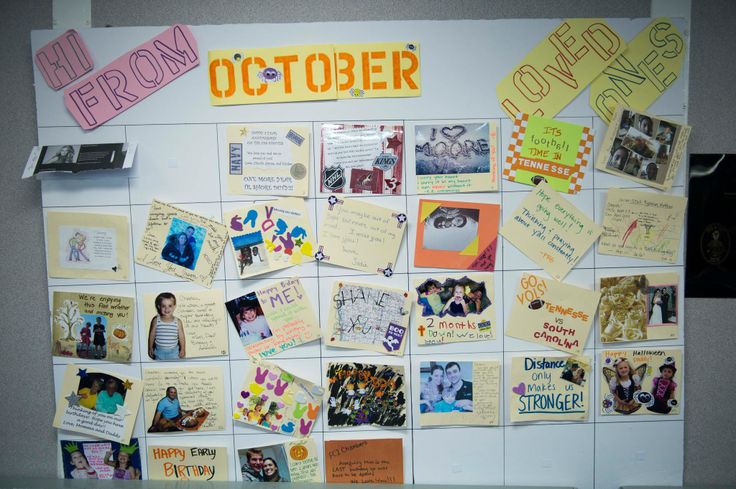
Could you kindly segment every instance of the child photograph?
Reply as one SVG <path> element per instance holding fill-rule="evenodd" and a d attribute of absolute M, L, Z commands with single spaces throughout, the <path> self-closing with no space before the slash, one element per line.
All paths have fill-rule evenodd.
<path fill-rule="evenodd" d="M 203 227 L 194 225 L 175 217 L 172 220 L 161 255 L 163 259 L 170 262 L 194 271 L 206 235 L 206 231 Z"/>
<path fill-rule="evenodd" d="M 284 445 L 274 445 L 272 446 L 244 449 L 238 450 L 238 454 L 241 467 L 241 474 L 243 482 L 290 482 L 290 478 L 288 461 Z"/>
<path fill-rule="evenodd" d="M 439 206 L 423 222 L 423 248 L 433 250 L 462 251 L 478 236 L 478 224 L 480 213 L 480 209 L 447 207 Z"/>
<path fill-rule="evenodd" d="M 244 347 L 273 335 L 267 322 L 261 306 L 254 291 L 227 302 L 226 307 L 231 318 L 236 331 Z"/>
<path fill-rule="evenodd" d="M 131 438 L 129 446 L 111 441 L 77 441 L 61 440 L 62 457 L 65 479 L 131 480 L 139 480 L 141 476 L 141 461 L 136 438 Z"/>
<path fill-rule="evenodd" d="M 123 381 L 118 378 L 108 374 L 96 373 L 86 373 L 87 370 L 79 370 L 85 373 L 80 376 L 76 394 L 81 397 L 79 400 L 79 405 L 87 409 L 109 414 L 113 414 L 117 411 L 118 407 L 124 405 L 126 393 Z"/>
<path fill-rule="evenodd" d="M 472 280 L 467 277 L 459 279 L 448 278 L 443 283 L 433 278 L 428 279 L 416 288 L 417 294 L 417 303 L 422 309 L 422 317 L 435 316 L 443 317 L 448 315 L 454 317 L 465 317 L 470 314 L 479 314 L 493 303 L 487 295 L 485 283 Z"/>
<path fill-rule="evenodd" d="M 151 319 L 148 337 L 148 356 L 155 360 L 178 360 L 186 357 L 186 339 L 182 320 L 173 315 L 176 309 L 176 296 L 169 292 L 162 292 L 155 298 L 155 306 L 158 314 Z"/>
<path fill-rule="evenodd" d="M 473 412 L 473 386 L 472 382 L 473 374 L 472 362 L 439 362 L 431 361 L 429 362 L 421 362 L 420 367 L 421 384 L 420 389 L 420 413 L 446 413 L 455 411 L 464 412 Z"/>
<path fill-rule="evenodd" d="M 239 272 L 242 276 L 244 273 L 251 274 L 260 270 L 266 270 L 268 267 L 268 260 L 265 245 L 260 231 L 255 232 L 237 236 L 232 238 L 232 244 L 235 251 Z"/>

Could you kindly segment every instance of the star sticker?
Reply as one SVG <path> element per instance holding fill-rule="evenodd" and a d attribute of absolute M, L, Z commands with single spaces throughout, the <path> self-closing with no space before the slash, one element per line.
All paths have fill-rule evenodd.
<path fill-rule="evenodd" d="M 240 135 L 243 136 L 245 136 L 247 134 L 247 130 L 246 128 L 242 128 L 240 131 Z"/>
<path fill-rule="evenodd" d="M 128 409 L 123 405 L 117 405 L 117 408 L 114 414 L 117 416 L 120 416 L 125 417 L 130 415 L 131 414 Z"/>
<path fill-rule="evenodd" d="M 401 213 L 396 216 L 396 217 L 399 223 L 403 223 L 406 222 L 407 218 L 406 214 L 402 213 Z"/>
<path fill-rule="evenodd" d="M 316 253 L 315 252 L 314 258 L 318 261 L 319 261 L 323 260 L 325 256 L 324 254 L 321 250 Z"/>
<path fill-rule="evenodd" d="M 294 241 L 295 246 L 300 247 L 302 246 L 303 242 L 300 237 Z"/>
<path fill-rule="evenodd" d="M 398 137 L 398 136 L 395 135 L 387 139 L 387 143 L 386 147 L 388 150 L 392 150 L 401 148 L 402 143 Z"/>
<path fill-rule="evenodd" d="M 82 368 L 78 369 L 78 373 L 76 375 L 83 379 L 87 377 L 87 369 L 80 369 Z"/>
<path fill-rule="evenodd" d="M 68 402 L 68 407 L 79 406 L 79 401 L 82 397 L 78 395 L 74 392 L 72 391 L 69 396 L 65 397 L 65 398 Z"/>
<path fill-rule="evenodd" d="M 338 199 L 333 195 L 332 195 L 328 197 L 328 202 L 330 205 L 334 205 L 337 203 Z"/>
<path fill-rule="evenodd" d="M 392 268 L 388 267 L 382 271 L 385 277 L 391 277 L 393 274 Z"/>
<path fill-rule="evenodd" d="M 130 380 L 126 379 L 123 383 L 123 386 L 124 390 L 129 390 L 131 389 L 133 384 Z"/>

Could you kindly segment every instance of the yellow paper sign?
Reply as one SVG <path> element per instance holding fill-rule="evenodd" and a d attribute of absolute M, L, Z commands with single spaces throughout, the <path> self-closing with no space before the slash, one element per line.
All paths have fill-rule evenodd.
<path fill-rule="evenodd" d="M 182 446 L 149 446 L 147 463 L 148 469 L 148 479 L 153 480 L 169 480 L 228 481 L 228 461 L 229 457 L 226 447 Z"/>
<path fill-rule="evenodd" d="M 496 90 L 501 107 L 512 120 L 518 113 L 523 113 L 552 118 L 582 91 L 585 87 L 622 53 L 625 48 L 624 40 L 603 19 L 566 19 L 530 52 L 498 85 Z"/>

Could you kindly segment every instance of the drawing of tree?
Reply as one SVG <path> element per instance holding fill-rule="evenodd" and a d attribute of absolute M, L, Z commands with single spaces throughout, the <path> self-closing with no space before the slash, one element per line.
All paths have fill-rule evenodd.
<path fill-rule="evenodd" d="M 63 340 L 74 341 L 73 331 L 73 327 L 83 323 L 83 319 L 80 314 L 79 308 L 77 303 L 70 300 L 65 300 L 60 308 L 57 309 L 57 313 L 55 319 L 59 324 L 67 329 L 67 336 Z"/>

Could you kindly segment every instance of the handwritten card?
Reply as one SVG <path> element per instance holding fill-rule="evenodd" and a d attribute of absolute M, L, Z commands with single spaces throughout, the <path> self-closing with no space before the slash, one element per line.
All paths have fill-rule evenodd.
<path fill-rule="evenodd" d="M 588 379 L 591 374 L 591 360 L 587 357 L 529 356 L 512 357 L 511 384 L 511 392 L 507 394 L 509 398 L 509 411 L 511 422 L 581 420 L 586 420 L 588 416 Z"/>
<path fill-rule="evenodd" d="M 500 233 L 522 252 L 557 280 L 562 280 L 577 263 L 600 235 L 603 229 L 592 221 L 582 212 L 562 197 L 548 183 L 542 182 L 526 196 L 501 229 Z"/>
<path fill-rule="evenodd" d="M 239 461 L 241 466 L 241 474 L 243 482 L 323 482 L 323 476 L 316 442 L 310 437 L 281 444 L 249 448 L 238 450 Z"/>
<path fill-rule="evenodd" d="M 634 341 L 673 339 L 678 337 L 679 309 L 679 299 L 681 292 L 679 285 L 679 275 L 675 273 L 653 273 L 625 276 L 601 277 L 600 282 L 601 299 L 600 312 L 600 342 L 607 343 Z"/>
<path fill-rule="evenodd" d="M 510 181 L 532 185 L 536 185 L 543 181 L 549 183 L 556 191 L 572 194 L 579 192 L 592 150 L 593 142 L 593 131 L 588 127 L 520 113 L 515 119 L 510 142 L 505 160 L 503 174 Z"/>
<path fill-rule="evenodd" d="M 228 125 L 226 130 L 228 157 L 227 186 L 229 193 L 239 195 L 281 195 L 307 197 L 308 192 L 308 170 L 310 166 L 310 148 L 311 132 L 308 127 L 297 126 L 251 125 Z"/>
<path fill-rule="evenodd" d="M 144 324 L 147 329 L 147 345 L 149 358 L 157 360 L 177 360 L 191 358 L 220 356 L 228 354 L 228 339 L 226 331 L 226 318 L 222 306 L 224 300 L 222 289 L 207 291 L 162 291 L 144 295 Z M 175 354 L 171 359 L 171 349 Z"/>
<path fill-rule="evenodd" d="M 49 277 L 62 278 L 77 278 L 111 280 L 127 280 L 129 276 L 130 242 L 128 217 L 123 215 L 59 212 L 49 212 L 46 216 L 47 264 Z"/>
<path fill-rule="evenodd" d="M 131 438 L 128 445 L 112 441 L 96 441 L 60 440 L 64 479 L 88 479 L 109 480 L 113 479 L 132 480 L 141 480 L 141 457 L 137 438 Z"/>
<path fill-rule="evenodd" d="M 333 195 L 324 201 L 326 209 L 319 230 L 319 246 L 314 256 L 316 260 L 361 271 L 380 274 L 389 277 L 394 273 L 400 245 L 406 228 L 407 218 L 406 214 L 380 206 L 347 198 L 340 199 Z"/>
<path fill-rule="evenodd" d="M 494 339 L 497 331 L 493 275 L 489 273 L 471 273 L 473 274 L 444 275 L 416 279 L 414 283 L 415 317 L 415 328 L 416 338 L 419 345 L 428 345 Z"/>
<path fill-rule="evenodd" d="M 685 43 L 682 35 L 669 18 L 660 17 L 655 19 L 633 39 L 628 44 L 623 52 L 590 84 L 589 104 L 605 122 L 610 123 L 614 112 L 619 103 L 644 111 L 670 86 L 678 79 L 685 56 Z"/>
<path fill-rule="evenodd" d="M 248 293 L 227 302 L 226 306 L 236 333 L 239 337 L 247 354 L 254 360 L 269 357 L 290 348 L 318 339 L 321 333 L 318 321 L 308 296 L 299 279 L 284 279 L 268 286 Z"/>
<path fill-rule="evenodd" d="M 327 326 L 329 333 L 328 346 L 363 349 L 393 355 L 402 355 L 408 338 L 407 332 L 411 305 L 409 295 L 405 290 L 367 284 L 346 282 L 339 281 L 334 284 Z"/>
<path fill-rule="evenodd" d="M 337 363 L 329 362 L 327 371 L 328 387 L 328 409 L 327 418 L 329 427 L 374 425 L 381 426 L 404 426 L 406 422 L 406 391 L 404 367 L 395 365 L 382 365 L 355 363 Z"/>
<path fill-rule="evenodd" d="M 325 459 L 326 481 L 330 483 L 344 483 L 404 484 L 403 473 L 403 442 L 401 438 L 395 439 L 332 440 L 327 440 L 324 447 Z"/>
<path fill-rule="evenodd" d="M 519 112 L 542 117 L 552 118 L 572 100 L 625 50 L 626 45 L 622 37 L 617 33 L 602 19 L 566 19 L 543 39 L 497 86 L 496 91 L 500 105 L 509 117 L 513 119 Z"/>
<path fill-rule="evenodd" d="M 210 288 L 217 272 L 227 237 L 226 227 L 218 222 L 154 199 L 150 207 L 147 221 L 135 258 L 136 263 L 198 284 Z"/>
<path fill-rule="evenodd" d="M 64 93 L 64 103 L 67 109 L 83 129 L 90 130 L 110 120 L 196 67 L 199 63 L 198 50 L 196 40 L 187 26 L 176 24 L 149 40 L 129 51 L 91 75 L 66 89 Z"/>
<path fill-rule="evenodd" d="M 414 161 L 417 193 L 422 194 L 493 191 L 498 189 L 497 168 L 497 155 L 498 134 L 496 121 L 471 122 L 467 121 L 450 121 L 442 123 L 418 124 L 414 126 Z"/>
<path fill-rule="evenodd" d="M 76 365 L 68 365 L 65 370 L 59 397 L 56 401 L 56 408 L 53 426 L 60 429 L 95 436 L 125 444 L 129 444 L 134 425 L 144 383 L 139 379 L 109 371 L 97 369 L 88 365 L 83 368 Z"/>
<path fill-rule="evenodd" d="M 93 69 L 93 61 L 84 41 L 76 30 L 70 29 L 61 35 L 44 45 L 36 51 L 34 60 L 37 67 L 46 82 L 52 89 L 57 90 L 78 79 Z"/>
<path fill-rule="evenodd" d="M 500 363 L 495 361 L 479 361 L 475 362 L 455 361 L 422 361 L 420 365 L 419 421 L 421 426 L 448 425 L 478 425 L 489 426 L 498 425 L 499 415 Z"/>
<path fill-rule="evenodd" d="M 240 278 L 245 278 L 286 268 L 313 260 L 315 239 L 304 199 L 298 198 L 283 198 L 224 213 L 224 218 L 228 225 L 228 232 Z"/>
<path fill-rule="evenodd" d="M 134 299 L 130 297 L 111 296 L 102 294 L 54 291 L 52 309 L 52 353 L 57 356 L 106 360 L 114 362 L 130 362 L 132 352 L 134 332 Z"/>
<path fill-rule="evenodd" d="M 101 144 L 69 144 L 42 146 L 34 146 L 26 163 L 22 176 L 25 179 L 35 175 L 39 178 L 55 173 L 63 175 L 92 172 L 96 173 L 103 170 L 122 170 L 131 168 L 135 159 L 137 143 L 105 143 Z"/>
<path fill-rule="evenodd" d="M 400 194 L 403 181 L 403 151 L 404 129 L 402 125 L 350 124 L 322 124 L 321 133 L 321 157 L 320 161 L 321 181 L 321 191 L 348 194 Z"/>
<path fill-rule="evenodd" d="M 678 415 L 683 401 L 682 394 L 682 352 L 678 349 L 667 349 L 647 348 L 630 350 L 606 350 L 601 352 L 600 361 L 601 368 L 600 403 L 601 415 Z"/>
<path fill-rule="evenodd" d="M 581 354 L 597 309 L 601 293 L 530 274 L 523 273 L 514 297 L 509 324 L 506 329 L 506 335 L 532 342 L 574 354 Z"/>
<path fill-rule="evenodd" d="M 229 457 L 226 447 L 187 446 L 149 445 L 147 461 L 148 475 L 148 480 L 160 480 L 175 481 L 179 480 L 194 481 L 228 481 L 228 463 Z"/>
<path fill-rule="evenodd" d="M 149 433 L 175 433 L 201 431 L 220 431 L 225 429 L 224 377 L 222 368 L 201 364 L 191 364 L 185 367 L 157 368 L 143 368 L 143 378 L 145 383 L 144 394 L 145 427 Z"/>
<path fill-rule="evenodd" d="M 251 366 L 243 381 L 243 387 L 234 407 L 233 419 L 259 428 L 266 431 L 299 437 L 304 437 L 310 434 L 319 415 L 324 389 L 319 385 L 293 375 L 270 362 L 264 361 Z"/>
<path fill-rule="evenodd" d="M 642 112 L 638 112 L 620 105 L 614 112 L 596 161 L 596 169 L 661 190 L 670 190 L 686 151 L 686 146 L 692 127 L 677 122 Z"/>
<path fill-rule="evenodd" d="M 641 191 L 611 188 L 608 192 L 603 220 L 604 230 L 599 242 L 598 251 L 603 254 L 633 257 L 670 263 L 676 263 L 681 238 L 687 198 Z"/>
<path fill-rule="evenodd" d="M 495 270 L 496 251 L 500 209 L 500 205 L 476 203 L 419 199 L 418 222 L 416 239 L 414 265 L 418 267 L 446 268 L 491 271 Z"/>

